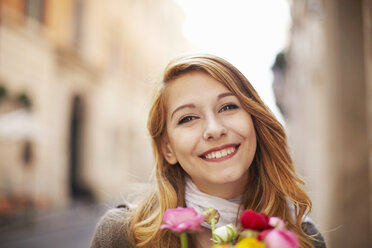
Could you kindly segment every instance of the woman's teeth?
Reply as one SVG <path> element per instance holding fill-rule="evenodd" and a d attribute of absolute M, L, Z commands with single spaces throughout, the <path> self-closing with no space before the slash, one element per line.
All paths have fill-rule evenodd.
<path fill-rule="evenodd" d="M 224 157 L 232 153 L 236 150 L 236 147 L 229 147 L 231 148 L 227 148 L 219 151 L 212 152 L 204 156 L 206 157 L 204 158 L 211 159 Z"/>

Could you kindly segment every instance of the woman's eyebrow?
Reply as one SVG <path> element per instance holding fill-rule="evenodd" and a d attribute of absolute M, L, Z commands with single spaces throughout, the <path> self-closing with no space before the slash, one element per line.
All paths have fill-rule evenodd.
<path fill-rule="evenodd" d="M 195 108 L 195 105 L 193 104 L 185 104 L 183 105 L 182 105 L 178 107 L 173 111 L 171 115 L 171 120 L 173 116 L 177 111 L 178 111 L 185 108 Z"/>
<path fill-rule="evenodd" d="M 224 92 L 226 93 L 222 93 L 217 96 L 217 99 L 220 100 L 222 98 L 229 96 L 236 96 L 231 92 Z"/>

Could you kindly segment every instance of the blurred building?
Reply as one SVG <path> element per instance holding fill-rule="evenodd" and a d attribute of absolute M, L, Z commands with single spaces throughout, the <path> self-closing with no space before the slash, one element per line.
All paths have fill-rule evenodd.
<path fill-rule="evenodd" d="M 53 208 L 65 206 L 74 199 L 109 201 L 121 197 L 128 183 L 147 180 L 153 164 L 151 147 L 146 127 L 146 121 L 154 84 L 168 60 L 176 55 L 188 51 L 189 47 L 182 35 L 183 14 L 177 5 L 170 0 L 128 0 L 124 1 L 118 0 L 0 0 L 0 214 L 11 213 L 24 207 Z"/>
<path fill-rule="evenodd" d="M 317 0 L 292 0 L 292 24 L 290 45 L 283 54 L 279 54 L 273 69 L 275 77 L 274 86 L 278 105 L 285 116 L 291 146 L 296 164 L 301 174 L 306 175 L 307 189 L 314 202 L 312 215 L 328 242 L 329 247 L 372 247 L 372 226 L 372 85 L 372 0 L 331 0 L 327 1 Z"/>

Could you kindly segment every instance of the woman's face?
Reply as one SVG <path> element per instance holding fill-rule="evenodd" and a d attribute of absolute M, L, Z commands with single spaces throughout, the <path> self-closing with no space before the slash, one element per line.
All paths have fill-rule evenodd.
<path fill-rule="evenodd" d="M 245 111 L 237 97 L 232 94 L 225 86 L 203 72 L 189 72 L 170 82 L 166 90 L 167 104 L 167 135 L 163 138 L 162 149 L 166 159 L 172 165 L 179 163 L 195 184 L 202 192 L 228 199 L 243 193 L 247 182 L 247 174 L 256 150 L 256 135 L 250 114 Z"/>

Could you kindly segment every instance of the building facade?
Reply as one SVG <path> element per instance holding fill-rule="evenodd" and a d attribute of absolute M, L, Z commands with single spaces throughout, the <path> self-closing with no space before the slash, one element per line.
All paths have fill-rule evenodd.
<path fill-rule="evenodd" d="M 305 175 L 306 187 L 314 203 L 312 215 L 326 239 L 329 247 L 371 247 L 372 227 L 372 116 L 372 0 L 343 1 L 301 0 L 292 2 L 292 19 L 291 38 L 289 46 L 278 58 L 273 68 L 275 77 L 274 86 L 278 103 L 284 114 L 289 135 L 289 139 L 295 162 L 301 174 Z"/>
<path fill-rule="evenodd" d="M 146 121 L 154 84 L 159 78 L 161 71 L 170 58 L 189 51 L 190 47 L 183 37 L 182 32 L 183 15 L 178 6 L 169 0 L 118 1 L 80 0 L 0 0 L 0 197 L 0 214 L 26 208 L 53 208 L 66 207 L 73 199 L 85 199 L 109 202 L 121 198 L 130 182 L 146 181 L 153 167 L 152 152 L 146 126 Z"/>

